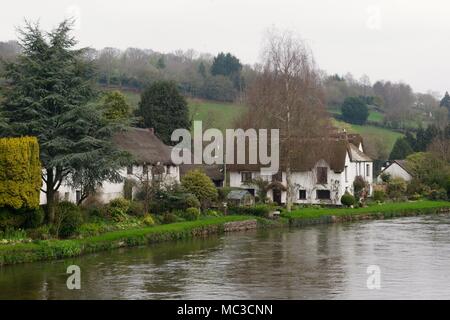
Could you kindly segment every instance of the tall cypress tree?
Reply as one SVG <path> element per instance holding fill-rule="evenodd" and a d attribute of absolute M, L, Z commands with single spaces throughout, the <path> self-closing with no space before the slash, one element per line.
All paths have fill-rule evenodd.
<path fill-rule="evenodd" d="M 44 171 L 43 176 L 47 201 L 48 221 L 53 223 L 55 211 L 56 194 L 63 181 L 80 170 L 88 169 L 100 161 L 108 167 L 99 168 L 103 171 L 96 176 L 99 182 L 104 177 L 118 179 L 117 170 L 120 164 L 121 153 L 115 150 L 110 138 L 112 134 L 118 127 L 107 122 L 98 108 L 90 102 L 95 96 L 92 80 L 92 67 L 83 59 L 84 49 L 74 49 L 77 41 L 70 35 L 72 22 L 66 19 L 57 28 L 48 33 L 41 31 L 38 24 L 27 23 L 25 28 L 20 31 L 22 52 L 16 61 L 5 65 L 5 77 L 6 81 L 5 96 L 1 106 L 8 126 L 0 134 L 6 136 L 37 136 L 40 146 L 40 157 Z"/>

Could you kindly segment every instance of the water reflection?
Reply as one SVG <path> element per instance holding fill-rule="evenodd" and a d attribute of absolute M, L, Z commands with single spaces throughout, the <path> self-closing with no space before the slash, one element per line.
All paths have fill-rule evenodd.
<path fill-rule="evenodd" d="M 169 298 L 206 299 L 290 299 L 377 298 L 450 298 L 450 218 L 446 216 L 433 216 L 333 225 L 311 226 L 306 228 L 287 230 L 270 230 L 231 234 L 223 236 L 161 244 L 156 246 L 112 251 L 61 261 L 28 264 L 3 267 L 0 271 L 0 299 L 165 299 Z M 66 288 L 66 267 L 72 264 L 81 266 L 82 290 L 71 291 Z M 370 265 L 378 265 L 381 269 L 381 290 L 369 290 L 366 286 L 366 268 Z"/>

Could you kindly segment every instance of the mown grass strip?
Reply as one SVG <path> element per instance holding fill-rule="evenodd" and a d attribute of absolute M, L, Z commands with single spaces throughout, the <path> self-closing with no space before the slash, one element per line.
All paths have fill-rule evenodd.
<path fill-rule="evenodd" d="M 388 203 L 353 209 L 354 208 L 312 208 L 314 207 L 298 209 L 289 213 L 284 213 L 283 216 L 292 219 L 314 219 L 329 216 L 349 216 L 373 214 L 418 213 L 416 214 L 430 213 L 434 213 L 441 209 L 450 209 L 450 202 L 444 201 L 432 201 L 425 200 L 421 201 L 396 203 Z"/>

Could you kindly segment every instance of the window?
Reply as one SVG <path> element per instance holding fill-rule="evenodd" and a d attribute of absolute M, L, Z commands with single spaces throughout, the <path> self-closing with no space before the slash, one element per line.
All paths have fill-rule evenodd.
<path fill-rule="evenodd" d="M 250 172 L 241 172 L 241 182 L 250 182 L 252 179 L 252 173 Z"/>
<path fill-rule="evenodd" d="M 348 182 L 348 166 L 345 166 L 344 172 L 345 176 L 345 182 Z"/>
<path fill-rule="evenodd" d="M 76 201 L 78 204 L 81 199 L 81 191 L 80 190 L 76 190 Z"/>
<path fill-rule="evenodd" d="M 317 170 L 317 183 L 320 184 L 327 184 L 328 179 L 327 178 L 327 167 L 318 167 Z"/>
<path fill-rule="evenodd" d="M 146 175 L 148 174 L 148 165 L 143 165 L 143 174 Z"/>
<path fill-rule="evenodd" d="M 331 198 L 330 195 L 330 190 L 318 190 L 316 191 L 317 195 L 317 199 L 324 200 L 329 200 Z"/>
<path fill-rule="evenodd" d="M 127 174 L 129 175 L 133 174 L 133 166 L 128 166 L 127 169 Z"/>
<path fill-rule="evenodd" d="M 69 192 L 65 192 L 64 196 L 64 200 L 67 201 L 69 201 L 70 193 Z"/>
<path fill-rule="evenodd" d="M 369 177 L 370 175 L 370 165 L 368 164 L 366 164 L 366 176 Z"/>
<path fill-rule="evenodd" d="M 299 200 L 306 200 L 306 190 L 299 190 Z"/>

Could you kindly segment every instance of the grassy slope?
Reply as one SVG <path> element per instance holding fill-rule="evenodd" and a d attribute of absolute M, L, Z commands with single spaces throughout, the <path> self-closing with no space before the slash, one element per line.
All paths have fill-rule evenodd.
<path fill-rule="evenodd" d="M 237 104 L 215 102 L 196 99 L 188 99 L 189 107 L 192 119 L 195 120 L 202 120 L 206 126 L 220 129 L 233 128 L 234 120 L 245 111 L 245 106 Z M 358 133 L 366 137 L 369 136 L 374 136 L 381 137 L 389 151 L 391 150 L 397 138 L 403 136 L 400 133 L 383 128 L 365 125 L 365 126 L 352 125 L 344 122 L 333 119 L 335 125 L 340 128 L 345 128 L 350 132 Z M 128 101 L 133 108 L 137 108 L 140 98 L 139 94 L 134 92 L 124 91 L 124 93 Z M 381 123 L 383 115 L 375 110 L 370 110 L 369 120 Z M 331 113 L 339 113 L 339 110 L 330 110 Z"/>

